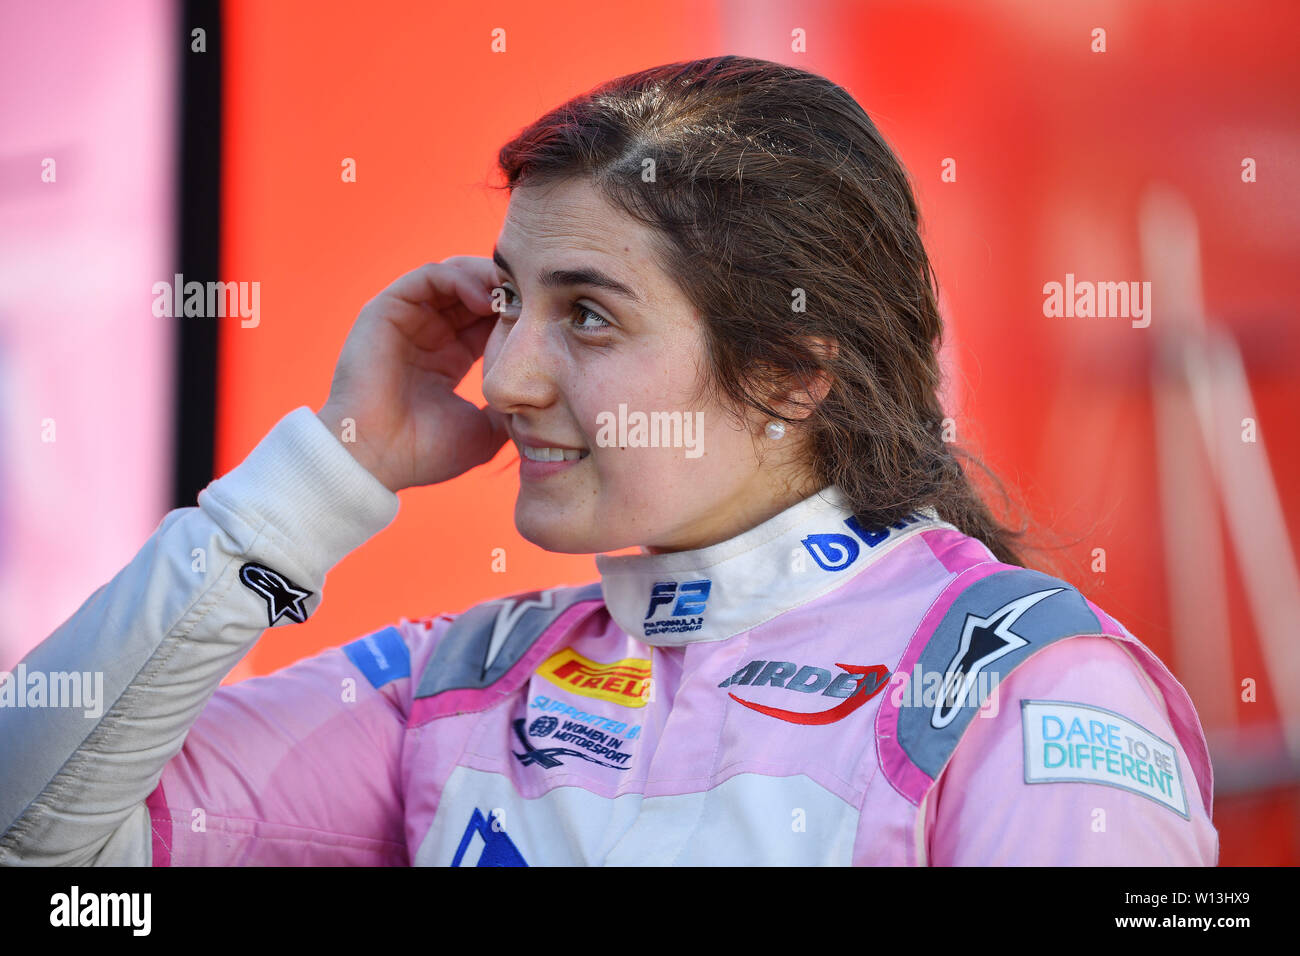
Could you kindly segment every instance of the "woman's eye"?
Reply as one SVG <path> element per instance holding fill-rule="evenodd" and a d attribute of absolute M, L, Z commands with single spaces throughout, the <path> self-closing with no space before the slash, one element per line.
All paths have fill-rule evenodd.
<path fill-rule="evenodd" d="M 494 288 L 494 304 L 497 308 L 499 317 L 512 319 L 518 317 L 514 314 L 517 310 L 517 306 L 509 304 L 518 297 L 518 293 L 510 287 L 503 285 Z M 499 292 L 500 296 L 495 294 Z"/>
<path fill-rule="evenodd" d="M 576 323 L 575 327 L 584 331 L 593 331 L 605 328 L 611 327 L 610 323 L 602 316 L 599 313 L 578 304 L 577 309 L 577 316 L 583 320 L 595 320 L 594 324 L 590 324 L 586 321 L 581 321 Z"/>
<path fill-rule="evenodd" d="M 498 291 L 502 294 L 497 301 L 499 319 L 512 322 L 518 318 L 521 305 L 519 293 L 509 286 L 503 285 L 495 288 L 494 293 Z M 614 327 L 609 321 L 599 313 L 591 309 L 575 303 L 575 316 L 574 327 L 581 331 L 592 332 Z"/>

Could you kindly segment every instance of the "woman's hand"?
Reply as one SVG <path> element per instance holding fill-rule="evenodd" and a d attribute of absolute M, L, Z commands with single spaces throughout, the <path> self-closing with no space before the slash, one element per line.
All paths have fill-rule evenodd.
<path fill-rule="evenodd" d="M 326 403 L 317 414 L 355 458 L 391 490 L 443 482 L 491 459 L 507 439 L 504 417 L 490 409 L 479 409 L 453 392 L 483 350 L 497 317 L 492 307 L 491 291 L 497 284 L 495 265 L 489 258 L 458 256 L 426 265 L 399 278 L 363 307 L 343 346 Z"/>

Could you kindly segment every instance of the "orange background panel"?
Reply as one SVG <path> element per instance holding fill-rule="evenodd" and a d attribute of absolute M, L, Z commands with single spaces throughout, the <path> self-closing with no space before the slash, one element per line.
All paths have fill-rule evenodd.
<path fill-rule="evenodd" d="M 508 197 L 490 190 L 498 147 L 546 110 L 613 76 L 666 61 L 710 55 L 720 43 L 711 20 L 688 2 L 604 6 L 596 16 L 584 3 L 431 4 L 375 3 L 333 14 L 316 2 L 237 2 L 226 4 L 226 116 L 223 185 L 222 273 L 226 279 L 261 282 L 261 320 L 257 328 L 223 325 L 219 374 L 218 475 L 237 465 L 283 414 L 304 403 L 316 410 L 325 401 L 338 353 L 360 307 L 397 277 L 421 264 L 455 255 L 491 255 Z M 485 599 L 535 588 L 596 580 L 593 557 L 550 554 L 521 539 L 513 526 L 517 452 L 509 445 L 490 463 L 448 483 L 400 492 L 401 511 L 392 525 L 329 574 L 320 609 L 302 626 L 268 632 L 229 679 L 264 673 L 397 620 L 462 610 Z M 473 368 L 459 391 L 481 406 L 481 366 Z M 357 183 L 341 182 L 341 161 L 356 159 Z M 493 29 L 505 29 L 506 53 L 491 52 Z M 506 572 L 491 571 L 494 548 L 505 548 Z"/>

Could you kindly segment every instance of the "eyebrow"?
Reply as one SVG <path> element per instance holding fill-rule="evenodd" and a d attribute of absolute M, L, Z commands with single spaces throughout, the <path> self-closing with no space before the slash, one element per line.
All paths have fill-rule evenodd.
<path fill-rule="evenodd" d="M 540 275 L 539 280 L 544 287 L 554 289 L 575 286 L 589 286 L 606 290 L 639 305 L 644 305 L 644 301 L 639 294 L 625 284 L 594 268 L 586 267 L 572 270 L 554 270 Z M 505 271 L 513 275 L 514 271 L 509 265 L 499 251 L 494 247 L 492 260 Z"/>

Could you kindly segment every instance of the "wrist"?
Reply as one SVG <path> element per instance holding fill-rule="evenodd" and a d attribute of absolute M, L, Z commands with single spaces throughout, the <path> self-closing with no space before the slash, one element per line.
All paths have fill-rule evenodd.
<path fill-rule="evenodd" d="M 371 454 L 367 445 L 357 440 L 355 421 L 327 402 L 315 415 L 354 459 L 389 490 L 396 493 L 399 489 L 381 467 L 377 458 Z"/>
<path fill-rule="evenodd" d="M 293 559 L 305 578 L 318 579 L 347 554 L 391 522 L 400 505 L 395 494 L 340 447 L 332 428 L 321 429 L 322 420 L 305 405 L 285 416 L 238 466 L 200 492 L 199 504 L 212 515 L 227 514 L 229 527 L 258 528 L 264 524 L 278 531 L 269 537 L 284 544 L 292 542 Z"/>

